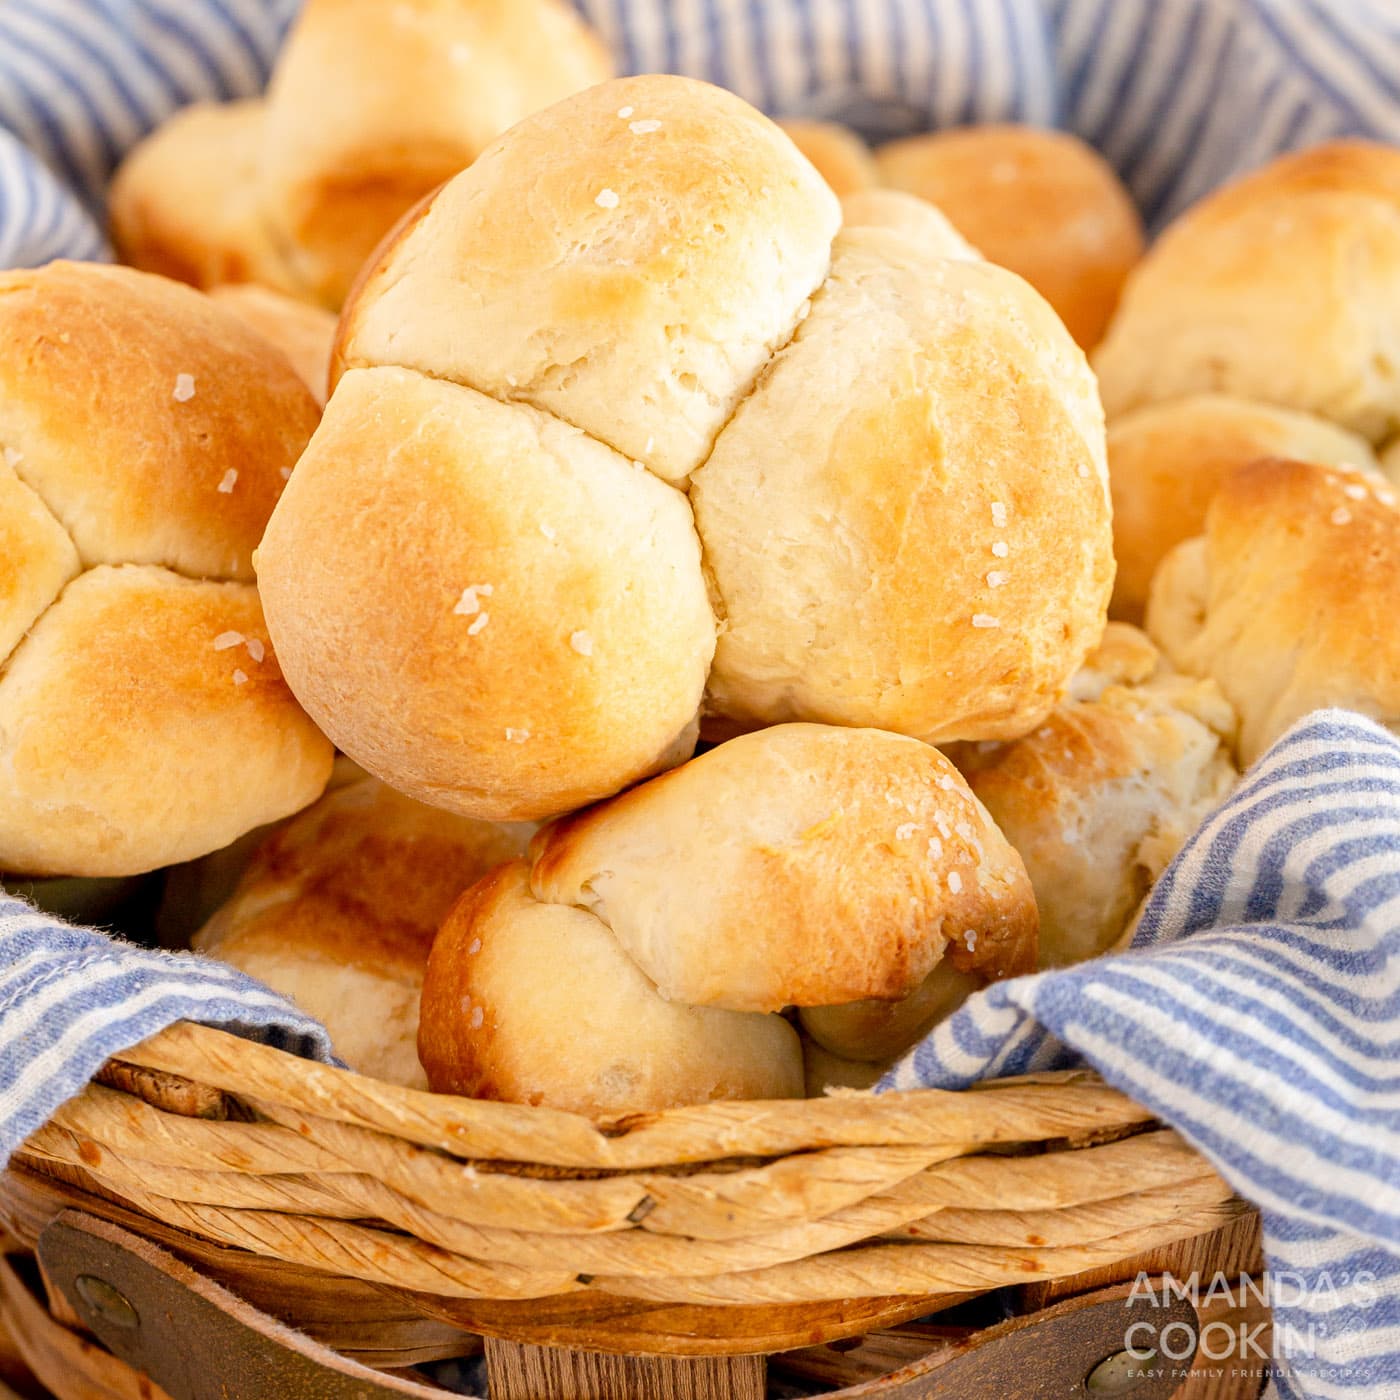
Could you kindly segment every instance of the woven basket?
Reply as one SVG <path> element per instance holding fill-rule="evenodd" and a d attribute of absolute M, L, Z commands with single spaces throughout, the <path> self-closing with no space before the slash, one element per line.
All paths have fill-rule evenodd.
<path fill-rule="evenodd" d="M 598 1123 L 557 1111 L 413 1092 L 326 1067 L 207 1028 L 181 1023 L 128 1053 L 28 1140 L 15 1164 L 111 1199 L 150 1222 L 285 1264 L 395 1289 L 428 1316 L 490 1335 L 605 1351 L 686 1354 L 755 1353 L 858 1333 L 999 1287 L 1080 1274 L 1222 1227 L 1248 1210 L 1202 1158 L 1132 1101 L 1084 1071 L 990 1082 L 968 1092 L 838 1093 L 819 1100 L 712 1104 Z"/>

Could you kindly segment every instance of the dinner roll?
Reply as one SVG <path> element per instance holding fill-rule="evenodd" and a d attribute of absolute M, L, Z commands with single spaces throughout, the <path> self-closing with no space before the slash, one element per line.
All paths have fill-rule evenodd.
<path fill-rule="evenodd" d="M 1077 341 L 1087 348 L 1098 342 L 1114 308 L 1125 277 L 1143 253 L 1143 227 L 1131 199 L 1108 164 L 1084 142 L 1068 133 L 1011 125 L 986 125 L 901 139 L 878 149 L 874 158 L 883 183 L 920 196 L 940 208 L 964 236 L 990 260 L 1020 274 L 1049 301 Z"/>
<path fill-rule="evenodd" d="M 578 430 L 523 405 L 504 405 L 475 391 L 400 369 L 354 370 L 342 380 L 270 523 L 258 555 L 259 588 L 292 688 L 336 744 L 368 770 L 418 799 L 491 820 L 533 819 L 572 809 L 689 756 L 716 634 L 685 497 Z"/>
<path fill-rule="evenodd" d="M 827 271 L 840 206 L 827 186 L 774 124 L 732 94 L 686 78 L 649 76 L 603 84 L 519 123 L 441 192 L 376 255 L 344 313 L 338 350 L 340 365 L 397 364 L 554 413 L 672 482 L 681 482 L 708 455 L 716 435 L 775 350 L 788 340 Z"/>
<path fill-rule="evenodd" d="M 1028 969 L 1035 961 L 1036 913 L 1021 863 L 947 759 L 926 744 L 878 731 L 793 723 L 734 739 L 662 777 L 544 829 L 532 844 L 531 890 L 536 900 L 590 910 L 668 1000 L 753 1012 L 907 996 L 944 956 L 982 981 Z"/>
<path fill-rule="evenodd" d="M 1241 469 L 1226 481 L 1209 506 L 1203 534 L 1178 546 L 1164 561 L 1153 583 L 1147 619 L 1149 633 L 1176 666 L 1190 674 L 1213 677 L 1240 716 L 1239 756 L 1245 765 L 1253 761 L 1296 720 L 1314 709 L 1333 705 L 1357 711 L 1388 725 L 1400 724 L 1400 636 L 1394 621 L 1400 602 L 1400 513 L 1393 490 L 1368 474 L 1337 467 L 1269 459 Z"/>
<path fill-rule="evenodd" d="M 317 419 L 316 405 L 282 355 L 221 308 L 189 288 L 127 269 L 56 262 L 41 270 L 0 274 L 0 531 L 6 567 L 0 574 L 0 871 L 29 875 L 125 876 L 207 852 L 313 801 L 327 779 L 332 750 L 291 698 L 272 652 L 251 578 L 251 555 L 278 493 Z"/>
<path fill-rule="evenodd" d="M 528 863 L 518 861 L 494 872 L 470 890 L 452 910 L 433 947 L 423 992 L 419 1055 L 433 1090 L 551 1107 L 602 1117 L 726 1099 L 799 1098 L 803 1092 L 803 1059 L 798 1035 L 783 1017 L 687 1005 L 667 1000 L 630 959 L 599 917 L 574 905 L 538 902 L 531 893 Z"/>
<path fill-rule="evenodd" d="M 864 189 L 846 196 L 842 201 L 843 227 L 848 229 L 864 227 L 887 228 L 912 238 L 928 253 L 938 257 L 980 259 L 981 255 L 955 228 L 942 212 L 927 201 L 900 191 L 885 189 Z"/>
<path fill-rule="evenodd" d="M 1286 156 L 1201 201 L 1167 229 L 1125 286 L 1121 307 L 1094 361 L 1110 416 L 1149 403 L 1217 391 L 1316 414 L 1376 442 L 1400 427 L 1400 332 L 1396 331 L 1400 294 L 1400 150 L 1344 140 Z"/>
<path fill-rule="evenodd" d="M 358 1072 L 393 1083 L 427 1088 L 416 1050 L 423 973 L 434 936 L 457 897 L 483 874 L 523 853 L 533 828 L 478 822 L 417 804 L 372 779 L 363 778 L 327 795 L 260 845 L 230 898 L 198 933 L 193 946 L 237 967 L 285 995 L 328 1028 L 337 1055 Z"/>
<path fill-rule="evenodd" d="M 642 77 L 602 85 L 520 123 L 404 222 L 366 269 L 340 321 L 327 416 L 273 518 L 260 552 L 260 585 L 289 679 L 308 710 L 348 754 L 407 793 L 481 818 L 540 818 L 604 796 L 687 755 L 702 697 L 709 737 L 787 720 L 873 725 L 936 740 L 1015 736 L 1046 714 L 1102 631 L 1113 570 L 1102 416 L 1088 363 L 1048 306 L 1015 275 L 976 260 L 948 261 L 889 228 L 837 229 L 839 204 L 775 125 L 730 94 L 684 77 Z"/>
<path fill-rule="evenodd" d="M 328 392 L 329 365 L 337 320 L 330 312 L 250 282 L 211 287 L 210 295 L 284 353 L 319 405 L 324 406 Z"/>
<path fill-rule="evenodd" d="M 107 196 L 112 241 L 121 259 L 132 266 L 204 288 L 226 283 L 253 282 L 303 298 L 306 294 L 274 238 L 262 206 L 260 174 L 266 107 L 260 98 L 227 103 L 198 103 L 178 110 L 149 136 L 132 147 L 115 174 Z"/>
<path fill-rule="evenodd" d="M 1141 622 L 1152 577 L 1162 558 L 1180 541 L 1200 533 L 1211 497 L 1233 470 L 1259 458 L 1275 456 L 1380 469 L 1367 441 L 1312 415 L 1218 394 L 1200 394 L 1131 411 L 1108 425 L 1108 459 L 1113 498 L 1114 550 L 1118 568 L 1111 608 L 1112 616 Z"/>
<path fill-rule="evenodd" d="M 837 238 L 831 275 L 795 339 L 772 363 L 755 393 L 744 402 L 693 479 L 691 498 L 723 626 L 710 681 L 710 709 L 753 726 L 797 719 L 888 728 L 931 741 L 1019 736 L 1046 714 L 1101 633 L 1113 571 L 1109 506 L 1098 400 L 1083 357 L 1043 301 L 1019 278 L 986 262 L 939 260 L 888 229 L 856 228 Z"/>
<path fill-rule="evenodd" d="M 1238 777 L 1230 758 L 1236 718 L 1215 682 L 1175 675 L 1159 664 L 1146 679 L 1103 686 L 1093 698 L 1065 700 L 1035 732 L 1011 743 L 962 746 L 956 758 L 970 786 L 1026 864 L 1041 916 L 1040 961 L 1045 968 L 1083 961 L 1109 950 L 1119 939 L 1151 885 L 1208 813 L 1226 797 Z M 1122 639 L 1114 637 L 1106 663 L 1090 658 L 1098 676 L 1133 656 Z"/>
<path fill-rule="evenodd" d="M 404 211 L 473 161 L 495 137 L 534 111 L 612 76 L 606 47 L 561 0 L 308 0 L 279 55 L 268 91 L 261 173 L 264 209 L 275 236 L 288 253 L 298 279 L 327 305 L 340 305 L 360 265 Z"/>
<path fill-rule="evenodd" d="M 224 105 L 204 105 L 178 113 L 127 155 L 110 196 L 114 242 L 125 261 L 208 287 L 224 281 L 255 281 L 331 307 L 338 307 L 360 265 L 405 210 L 468 164 L 496 136 L 532 111 L 609 77 L 611 63 L 601 42 L 561 0 L 306 0 L 279 55 L 266 98 Z"/>
<path fill-rule="evenodd" d="M 987 979 L 957 966 L 950 958 L 940 961 L 909 994 L 897 1000 L 864 999 L 844 1004 L 803 1008 L 799 1013 L 802 1026 L 812 1043 L 844 1063 L 865 1064 L 876 1074 L 921 1040 L 936 1025 L 958 1008 L 967 997 L 987 984 Z M 975 955 L 980 931 L 972 927 L 960 933 L 962 948 Z M 859 1076 L 853 1069 L 840 1082 L 849 1082 Z M 1019 970 L 1031 971 L 1029 964 Z"/>
<path fill-rule="evenodd" d="M 105 876 L 141 872 L 218 849 L 260 822 L 298 810 L 322 791 L 332 762 L 329 746 L 292 702 L 272 651 L 253 587 L 235 583 L 195 581 L 149 565 L 98 566 L 76 577 L 37 621 L 0 671 L 0 866 L 13 873 Z"/>
<path fill-rule="evenodd" d="M 818 120 L 786 119 L 776 123 L 814 166 L 836 195 L 842 198 L 854 192 L 868 189 L 878 184 L 878 176 L 870 149 L 854 131 L 838 123 Z"/>

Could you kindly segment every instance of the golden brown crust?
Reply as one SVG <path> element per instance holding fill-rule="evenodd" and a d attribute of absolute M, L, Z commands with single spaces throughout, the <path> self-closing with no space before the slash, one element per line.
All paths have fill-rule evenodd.
<path fill-rule="evenodd" d="M 916 741 L 876 731 L 793 723 L 742 736 L 657 779 L 542 830 L 532 845 L 531 889 L 537 899 L 589 909 L 667 997 L 678 1001 L 750 1011 L 905 997 L 944 955 L 984 981 L 1029 970 L 1035 961 L 1036 912 L 1020 861 L 943 755 Z"/>
<path fill-rule="evenodd" d="M 449 914 L 431 953 L 423 993 L 419 1053 L 433 1090 L 554 1107 L 599 1117 L 719 1100 L 801 1097 L 803 1078 L 799 1037 L 782 1017 L 682 1005 L 663 998 L 595 917 L 579 908 L 537 902 L 530 893 L 527 863 L 503 865 L 467 892 Z"/>
<path fill-rule="evenodd" d="M 1095 360 L 1106 407 L 1112 417 L 1144 404 L 1208 392 L 1226 393 L 1319 415 L 1376 442 L 1400 426 L 1400 347 L 1395 336 L 1400 290 L 1400 151 L 1361 142 L 1338 142 L 1282 158 L 1193 206 L 1164 233 L 1125 285 L 1121 306 Z"/>
<path fill-rule="evenodd" d="M 427 1086 L 416 1056 L 419 992 L 433 937 L 458 895 L 489 870 L 522 854 L 532 829 L 477 822 L 418 804 L 367 777 L 329 794 L 260 844 L 233 894 L 196 936 L 195 947 L 238 967 L 286 995 L 329 1028 L 337 1053 L 358 1071 L 396 1082 Z"/>
<path fill-rule="evenodd" d="M 1025 863 L 1041 914 L 1041 966 L 1060 966 L 1104 953 L 1117 942 L 1151 885 L 1211 809 L 1222 802 L 1238 777 L 1230 758 L 1236 719 L 1214 682 L 1192 680 L 1159 671 L 1136 685 L 1090 686 L 1093 698 L 1065 700 L 1036 731 L 1012 743 L 962 746 L 956 758 L 968 782 Z M 1099 664 L 1100 675 L 1128 657 L 1122 639 L 1114 639 L 1113 654 Z"/>
<path fill-rule="evenodd" d="M 1208 509 L 1204 534 L 1177 547 L 1163 563 L 1153 584 L 1147 628 L 1175 665 L 1192 674 L 1213 677 L 1240 715 L 1239 756 L 1250 764 L 1293 722 L 1314 709 L 1333 705 L 1355 710 L 1386 724 L 1400 723 L 1400 634 L 1393 624 L 1400 601 L 1400 513 L 1393 491 L 1369 475 L 1336 467 L 1270 459 L 1240 469 L 1223 484 Z"/>
<path fill-rule="evenodd" d="M 15 451 L 0 440 L 0 581 L 0 667 L 41 614 L 55 601 L 64 586 L 80 571 L 81 565 L 70 538 L 37 495 L 17 477 L 9 463 L 9 454 Z"/>
<path fill-rule="evenodd" d="M 0 273 L 0 442 L 17 477 L 35 490 L 73 539 L 84 564 L 150 563 L 197 577 L 252 580 L 251 556 L 288 474 L 317 424 L 316 404 L 283 355 L 208 298 L 168 280 L 124 268 L 57 262 L 40 270 Z"/>
<path fill-rule="evenodd" d="M 0 678 L 0 869 L 23 874 L 119 875 L 152 869 L 215 850 L 256 825 L 288 815 L 312 801 L 325 785 L 333 759 L 329 745 L 296 705 L 281 676 L 253 588 L 240 584 L 189 581 L 159 568 L 130 565 L 93 568 L 70 583 L 10 658 Z"/>
<path fill-rule="evenodd" d="M 814 120 L 789 119 L 778 121 L 778 125 L 816 169 L 838 198 L 878 185 L 879 179 L 871 150 L 855 132 L 839 123 Z"/>
<path fill-rule="evenodd" d="M 832 274 L 794 341 L 776 358 L 693 479 L 691 498 L 722 618 L 707 708 L 750 727 L 794 719 L 880 727 L 935 741 L 1018 736 L 1047 713 L 1102 632 L 1112 576 L 1110 515 L 1098 401 L 1085 360 L 1041 299 L 1020 279 L 985 262 L 939 260 L 888 229 L 845 230 L 836 241 Z"/>
<path fill-rule="evenodd" d="M 691 79 L 653 75 L 603 84 L 520 122 L 440 191 L 423 214 L 381 253 L 345 311 L 339 355 L 349 365 L 400 364 L 557 414 L 671 481 L 680 481 L 705 457 L 717 433 L 775 349 L 787 339 L 826 270 L 840 208 L 830 190 L 775 126 L 737 97 Z"/>
<path fill-rule="evenodd" d="M 995 124 L 908 138 L 879 148 L 875 158 L 883 182 L 917 195 L 940 207 L 961 233 L 990 260 L 1021 275 L 1049 301 L 1080 345 L 1087 348 L 1096 344 L 1109 320 L 1125 277 L 1143 254 L 1142 224 L 1130 197 L 1107 163 L 1083 142 L 1067 133 Z"/>
<path fill-rule="evenodd" d="M 260 191 L 268 217 L 299 276 L 326 305 L 339 306 L 363 261 L 406 208 L 467 166 L 494 138 L 533 112 L 611 77 L 612 62 L 602 42 L 562 0 L 474 0 L 445 4 L 429 0 L 308 0 L 280 53 L 268 94 Z"/>
<path fill-rule="evenodd" d="M 275 346 L 285 355 L 320 407 L 324 407 L 327 398 L 331 350 L 337 327 L 337 318 L 329 312 L 262 286 L 245 283 L 213 287 L 210 293 L 214 300 Z"/>
<path fill-rule="evenodd" d="M 116 172 L 108 197 L 111 237 L 121 260 L 135 267 L 204 288 L 226 283 L 254 282 L 300 297 L 306 296 L 274 239 L 260 200 L 260 162 L 264 141 L 265 103 L 259 98 L 222 104 L 202 103 L 183 108 L 132 148 Z"/>
<path fill-rule="evenodd" d="M 1108 429 L 1109 470 L 1113 493 L 1115 557 L 1118 565 L 1111 614 L 1128 621 L 1142 621 L 1152 577 L 1163 557 L 1180 542 L 1201 532 L 1211 498 L 1224 480 L 1236 469 L 1262 457 L 1286 457 L 1380 470 L 1374 454 L 1366 440 L 1311 415 L 1211 393 L 1144 407 L 1116 419 Z"/>
<path fill-rule="evenodd" d="M 541 414 L 404 370 L 355 370 L 342 380 L 270 523 L 258 556 L 259 587 L 293 690 L 341 749 L 410 796 L 487 819 L 540 819 L 594 800 L 688 755 L 715 635 L 686 499 L 585 435 Z"/>

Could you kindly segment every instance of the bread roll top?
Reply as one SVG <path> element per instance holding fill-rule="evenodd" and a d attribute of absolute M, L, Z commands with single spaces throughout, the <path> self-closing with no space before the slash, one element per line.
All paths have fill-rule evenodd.
<path fill-rule="evenodd" d="M 0 273 L 0 441 L 9 468 L 39 495 L 72 539 L 83 564 L 149 563 L 199 577 L 252 581 L 251 556 L 286 479 L 317 422 L 317 406 L 283 355 L 226 311 L 187 287 L 125 268 L 57 262 L 40 270 Z"/>
<path fill-rule="evenodd" d="M 837 238 L 831 275 L 802 327 L 722 433 L 708 462 L 695 476 L 691 495 L 723 626 L 710 685 L 710 710 L 751 726 L 797 719 L 886 728 L 929 740 L 1008 737 L 1023 733 L 1048 711 L 1101 633 L 1113 570 L 1101 415 L 1087 363 L 1046 304 L 1018 277 L 981 261 L 939 259 L 887 229 L 854 228 Z"/>
<path fill-rule="evenodd" d="M 1112 417 L 1144 404 L 1216 391 L 1316 414 L 1376 443 L 1400 427 L 1400 337 L 1395 329 L 1400 298 L 1400 151 L 1360 142 L 1338 142 L 1289 155 L 1202 200 L 1168 228 L 1127 282 L 1119 311 L 1094 359 L 1105 404 Z"/>
<path fill-rule="evenodd" d="M 1239 755 L 1243 765 L 1255 760 L 1291 723 L 1314 709 L 1338 705 L 1391 725 L 1400 722 L 1400 643 L 1393 621 L 1400 598 L 1400 512 L 1394 492 L 1369 474 L 1332 466 L 1269 459 L 1240 469 L 1225 482 L 1210 504 L 1203 534 L 1178 546 L 1166 559 L 1154 580 L 1147 618 L 1148 631 L 1180 670 L 1214 678 L 1240 715 Z"/>
<path fill-rule="evenodd" d="M 1035 958 L 1037 915 L 1022 864 L 950 763 L 935 750 L 914 740 L 873 731 L 792 723 L 738 738 L 639 788 L 543 829 L 532 844 L 530 886 L 537 900 L 590 910 L 668 1000 L 755 1011 L 906 996 L 944 956 L 985 978 L 1028 970 Z"/>
<path fill-rule="evenodd" d="M 829 188 L 777 127 L 737 97 L 689 79 L 654 76 L 608 82 L 522 121 L 437 194 L 375 257 L 344 312 L 338 359 L 342 366 L 397 364 L 550 411 L 673 482 L 681 481 L 708 455 L 713 439 L 774 351 L 787 340 L 827 268 L 840 208 Z"/>

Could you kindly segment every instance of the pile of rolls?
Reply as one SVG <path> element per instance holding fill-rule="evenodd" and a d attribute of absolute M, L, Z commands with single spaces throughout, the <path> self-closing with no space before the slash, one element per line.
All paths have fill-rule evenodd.
<path fill-rule="evenodd" d="M 982 986 L 1125 948 L 1158 876 L 1274 737 L 1311 708 L 1336 703 L 1400 725 L 1400 513 L 1385 471 L 1400 455 L 1400 344 L 1392 345 L 1400 244 L 1400 152 L 1349 142 L 1290 156 L 1203 201 L 1147 249 L 1131 199 L 1101 159 L 1068 136 L 1001 126 L 919 137 L 874 150 L 830 123 L 774 123 L 726 91 L 680 77 L 609 78 L 605 50 L 555 1 L 310 2 L 263 101 L 182 113 L 130 157 L 112 198 L 117 247 L 144 270 L 64 266 L 0 278 L 0 532 L 13 562 L 0 593 L 0 868 L 14 876 L 116 876 L 171 866 L 162 921 L 320 1016 L 350 1067 L 392 1082 L 610 1117 L 677 1104 L 860 1090 Z M 226 176 L 201 194 L 215 151 Z"/>

